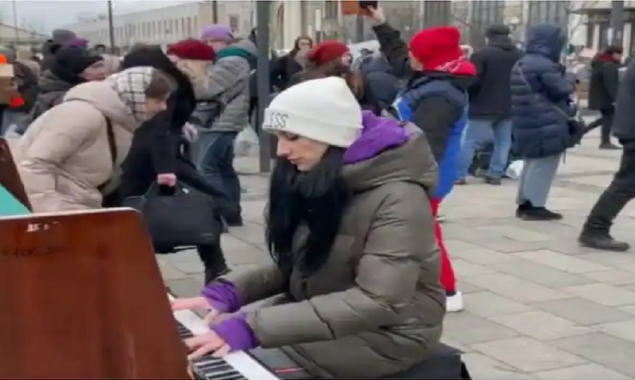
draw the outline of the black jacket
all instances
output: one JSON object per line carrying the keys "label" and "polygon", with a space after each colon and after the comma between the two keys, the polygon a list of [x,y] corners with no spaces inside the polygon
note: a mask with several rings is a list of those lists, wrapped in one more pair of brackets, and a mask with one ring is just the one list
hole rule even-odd
{"label": "black jacket", "polygon": [[469,112],[470,118],[479,119],[489,119],[498,120],[509,117],[511,113],[511,96],[510,79],[512,68],[524,54],[514,46],[510,38],[506,35],[496,35],[489,38],[489,45],[471,55],[470,59],[477,69],[477,79],[469,88],[470,101]]}
{"label": "black jacket", "polygon": [[635,60],[631,60],[621,81],[621,85],[618,87],[615,114],[612,129],[613,135],[619,139],[628,140],[635,140]]}
{"label": "black jacket", "polygon": [[196,106],[196,101],[192,85],[188,79],[170,60],[161,50],[153,47],[145,47],[134,51],[124,57],[122,64],[122,69],[141,66],[150,66],[160,70],[172,77],[175,81],[177,86],[176,90],[169,98],[167,102],[167,110],[163,111],[144,123],[135,133],[129,155],[123,167],[125,179],[129,180],[128,185],[132,183],[144,183],[140,187],[146,189],[156,178],[157,173],[164,174],[174,174],[176,158],[180,151],[182,144],[181,138],[183,125],[187,122]]}
{"label": "black jacket", "polygon": [[292,54],[287,54],[273,61],[270,72],[270,76],[271,86],[279,90],[283,90],[290,86],[292,78],[297,74],[303,70],[303,67],[300,65]]}
{"label": "black jacket", "polygon": [[598,54],[593,59],[591,65],[592,70],[589,87],[588,107],[592,110],[605,110],[613,108],[617,96],[617,92],[619,81],[619,62],[617,62],[610,56],[603,54]]}
{"label": "black jacket", "polygon": [[174,79],[177,87],[167,101],[167,110],[160,113],[144,123],[135,133],[129,153],[122,166],[123,172],[121,185],[117,193],[118,199],[145,194],[149,188],[156,180],[158,174],[175,174],[179,181],[213,197],[218,207],[219,215],[225,216],[236,213],[223,191],[215,188],[204,179],[197,171],[194,165],[183,153],[186,144],[182,136],[182,127],[189,121],[196,106],[196,100],[193,87],[190,81],[170,60],[159,48],[149,47],[136,50],[125,56],[122,65],[122,69],[140,66],[150,66],[160,70]]}
{"label": "black jacket", "polygon": [[363,62],[360,69],[364,75],[368,86],[377,99],[382,108],[387,109],[392,105],[400,90],[400,82],[398,77],[392,73],[392,69],[387,59],[381,55],[376,57],[371,57]]}

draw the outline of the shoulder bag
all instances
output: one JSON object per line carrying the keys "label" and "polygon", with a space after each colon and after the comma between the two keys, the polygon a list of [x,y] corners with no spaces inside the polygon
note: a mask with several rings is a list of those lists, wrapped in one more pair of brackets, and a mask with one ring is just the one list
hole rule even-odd
{"label": "shoulder bag", "polygon": [[[569,146],[572,147],[580,143],[584,134],[585,134],[587,127],[583,121],[579,117],[575,116],[570,116],[564,111],[559,107],[551,102],[547,97],[542,94],[538,92],[533,92],[550,104],[555,110],[566,118],[567,125],[570,138]],[[521,79],[524,83],[526,85],[533,91],[532,87],[527,80],[522,70],[522,65],[519,63],[517,63],[512,70],[517,69],[519,73]]]}

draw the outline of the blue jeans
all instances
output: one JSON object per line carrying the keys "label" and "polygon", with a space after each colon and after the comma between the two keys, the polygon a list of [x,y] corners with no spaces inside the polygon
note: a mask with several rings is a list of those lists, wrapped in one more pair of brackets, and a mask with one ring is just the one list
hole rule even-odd
{"label": "blue jeans", "polygon": [[12,130],[11,127],[16,127],[20,129],[24,127],[25,121],[28,117],[28,114],[23,112],[17,112],[10,109],[5,109],[2,115],[2,120],[0,128],[0,137],[4,136],[6,133],[11,132],[15,133],[15,130]]}
{"label": "blue jeans", "polygon": [[[200,153],[197,165],[204,178],[213,186],[223,191],[232,203],[236,210],[240,210],[241,190],[239,178],[233,166],[234,154],[234,142],[237,136],[237,132],[207,132],[200,135]],[[227,218],[232,219],[240,218],[240,215],[229,217]]]}
{"label": "blue jeans", "polygon": [[494,147],[491,158],[489,168],[486,175],[489,178],[501,178],[505,171],[512,143],[512,123],[511,119],[505,119],[495,122],[491,120],[469,120],[468,124],[465,131],[463,143],[461,150],[458,178],[465,178],[474,157],[476,150],[482,148],[489,142],[493,142]]}

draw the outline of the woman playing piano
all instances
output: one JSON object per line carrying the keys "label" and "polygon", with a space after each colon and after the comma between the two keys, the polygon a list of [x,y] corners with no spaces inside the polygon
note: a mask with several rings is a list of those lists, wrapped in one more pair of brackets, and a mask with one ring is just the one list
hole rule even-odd
{"label": "woman playing piano", "polygon": [[[256,348],[279,348],[314,375],[324,378],[376,378],[398,374],[424,359],[440,338],[445,310],[445,293],[439,282],[440,261],[434,234],[430,198],[436,183],[437,169],[426,138],[418,128],[363,112],[344,80],[335,76],[303,82],[287,89],[274,98],[265,114],[263,129],[276,135],[278,161],[272,174],[267,216],[266,239],[274,263],[244,272],[231,273],[209,284],[199,298],[175,300],[174,310],[204,306],[212,310],[211,317],[234,312],[221,321],[211,321],[210,332],[187,340],[194,358],[211,352],[219,357],[230,351]],[[243,306],[281,294],[278,303],[249,312],[239,311]]]}

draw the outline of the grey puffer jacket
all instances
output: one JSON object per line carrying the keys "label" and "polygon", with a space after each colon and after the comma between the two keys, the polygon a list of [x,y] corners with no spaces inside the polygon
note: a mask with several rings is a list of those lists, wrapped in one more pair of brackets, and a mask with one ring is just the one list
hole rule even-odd
{"label": "grey puffer jacket", "polygon": [[256,46],[250,40],[242,40],[230,46],[219,51],[215,62],[208,71],[209,83],[206,90],[199,95],[199,104],[195,116],[205,129],[214,132],[241,132],[249,123],[250,78],[255,68],[257,56]]}

